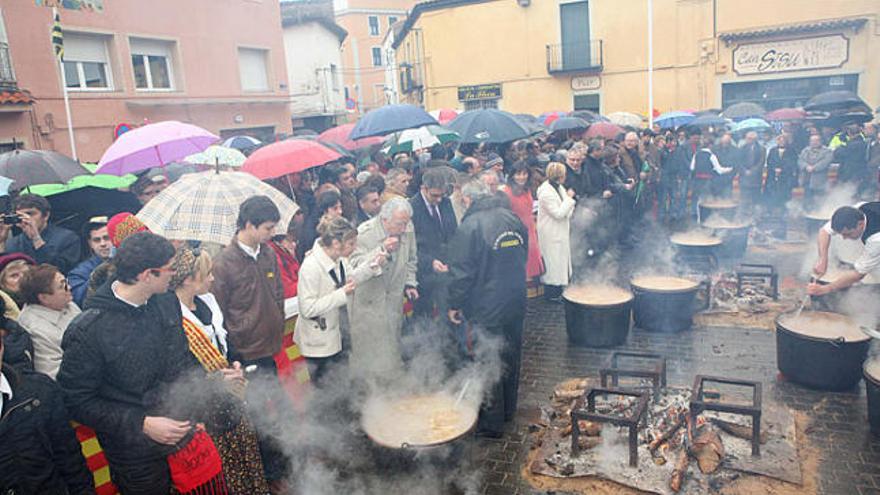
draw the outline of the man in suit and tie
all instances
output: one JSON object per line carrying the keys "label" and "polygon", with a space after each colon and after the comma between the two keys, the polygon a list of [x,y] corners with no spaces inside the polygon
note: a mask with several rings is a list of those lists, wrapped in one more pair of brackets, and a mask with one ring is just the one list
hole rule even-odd
{"label": "man in suit and tie", "polygon": [[447,194],[449,186],[446,176],[437,166],[425,170],[420,191],[409,200],[413,211],[412,221],[416,235],[418,264],[417,274],[420,296],[414,303],[414,313],[418,316],[433,316],[435,307],[441,316],[446,312],[445,296],[445,287],[448,280],[447,247],[457,228],[457,223],[454,211]]}

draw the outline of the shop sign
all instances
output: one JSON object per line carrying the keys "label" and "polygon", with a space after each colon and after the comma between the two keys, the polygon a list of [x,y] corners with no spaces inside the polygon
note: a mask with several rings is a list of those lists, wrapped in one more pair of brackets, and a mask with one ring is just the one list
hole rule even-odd
{"label": "shop sign", "polygon": [[739,75],[769,74],[783,72],[835,68],[843,66],[848,59],[849,40],[841,34],[808,38],[743,44],[733,50],[733,71]]}
{"label": "shop sign", "polygon": [[579,91],[596,90],[600,88],[601,84],[601,77],[594,75],[588,76],[576,76],[571,78],[571,89],[574,91]]}
{"label": "shop sign", "polygon": [[458,87],[458,101],[468,101],[492,99],[500,99],[502,95],[501,88],[501,84],[482,84],[484,85],[462,86]]}

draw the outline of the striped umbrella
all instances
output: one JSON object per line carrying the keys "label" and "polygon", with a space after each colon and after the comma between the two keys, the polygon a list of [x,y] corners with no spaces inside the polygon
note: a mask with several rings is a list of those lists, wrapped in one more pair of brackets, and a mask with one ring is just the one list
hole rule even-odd
{"label": "striped umbrella", "polygon": [[244,164],[246,157],[242,152],[234,148],[230,148],[223,146],[213,145],[208,147],[205,151],[186,157],[184,161],[191,164],[208,165],[216,165],[228,167],[239,168]]}

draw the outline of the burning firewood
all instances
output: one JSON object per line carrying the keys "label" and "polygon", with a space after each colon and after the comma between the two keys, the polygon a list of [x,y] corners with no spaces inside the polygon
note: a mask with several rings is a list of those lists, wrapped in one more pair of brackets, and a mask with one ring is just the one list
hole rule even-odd
{"label": "burning firewood", "polygon": [[676,461],[670,481],[670,488],[676,493],[680,491],[686,476],[689,460],[687,448],[683,446],[679,453],[678,459]]}
{"label": "burning firewood", "polygon": [[[578,422],[579,430],[583,436],[596,437],[601,434],[602,426],[598,423],[585,420],[579,420]],[[561,437],[564,438],[568,436],[572,433],[573,425],[570,424],[564,428],[561,433]]]}
{"label": "burning firewood", "polygon": [[724,456],[724,448],[720,436],[709,424],[698,427],[694,440],[690,447],[690,452],[696,459],[702,473],[707,474],[715,472],[718,468],[722,461]]}
{"label": "burning firewood", "polygon": [[[752,439],[752,428],[748,426],[726,421],[716,418],[712,418],[711,421],[720,429],[726,433],[743,439],[750,440]],[[764,445],[767,441],[767,433],[761,430],[760,435],[760,443]]]}
{"label": "burning firewood", "polygon": [[685,423],[686,411],[679,413],[678,417],[670,428],[652,440],[649,445],[649,450],[653,452],[672,437],[681,427]]}

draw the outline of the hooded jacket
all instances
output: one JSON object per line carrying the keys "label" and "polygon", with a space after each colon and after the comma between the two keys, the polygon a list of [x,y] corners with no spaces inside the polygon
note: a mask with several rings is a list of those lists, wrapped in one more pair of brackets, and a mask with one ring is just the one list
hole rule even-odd
{"label": "hooded jacket", "polygon": [[195,419],[185,408],[193,406],[192,401],[170,397],[172,387],[193,364],[184,332],[179,301],[173,293],[154,295],[146,304],[135,307],[117,298],[107,282],[88,301],[88,308],[71,322],[62,340],[63,358],[57,379],[64,391],[65,401],[72,418],[94,429],[112,467],[113,463],[136,464],[166,456],[174,448],[157,444],[142,432],[145,416],[164,416],[179,420]]}
{"label": "hooded jacket", "polygon": [[528,233],[526,228],[514,213],[501,205],[495,196],[475,200],[466,213],[450,245],[450,263],[449,308],[462,310],[466,318],[473,323],[488,325],[497,325],[511,318],[522,317],[526,298],[526,281],[525,270],[528,248]]}
{"label": "hooded jacket", "polygon": [[4,402],[2,415],[0,419],[0,493],[41,494],[95,494],[94,485],[74,432],[71,427],[60,389],[51,379],[42,374],[27,372],[18,373],[5,365],[2,370],[12,389],[12,398]]}

